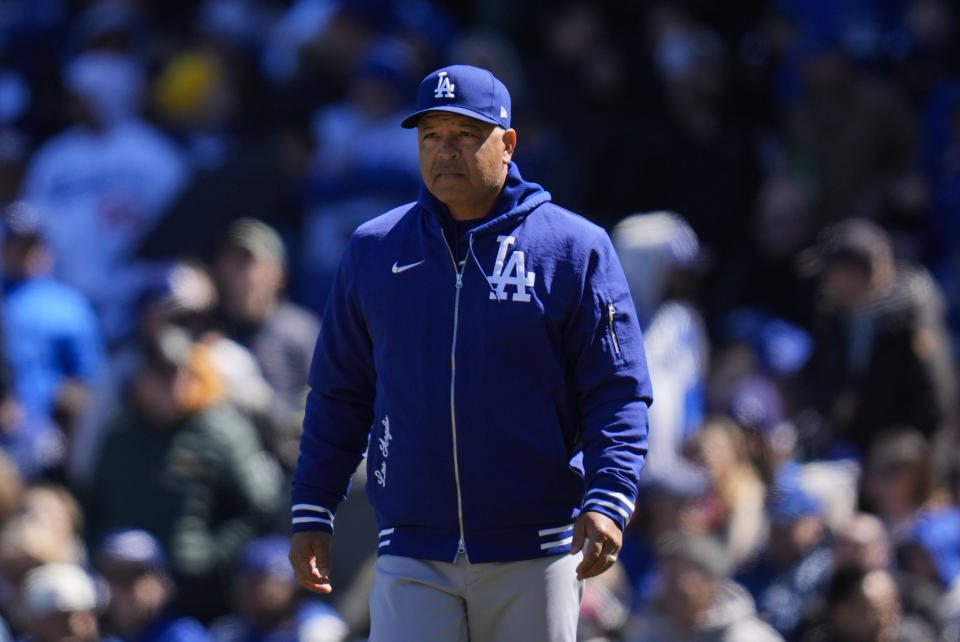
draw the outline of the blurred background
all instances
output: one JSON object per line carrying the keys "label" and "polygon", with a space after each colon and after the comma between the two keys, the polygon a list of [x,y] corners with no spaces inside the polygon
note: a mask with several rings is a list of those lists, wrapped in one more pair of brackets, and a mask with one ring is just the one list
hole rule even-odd
{"label": "blurred background", "polygon": [[415,197],[419,181],[415,133],[398,127],[424,74],[444,64],[467,63],[489,68],[511,88],[521,172],[552,192],[554,201],[606,227],[621,257],[643,326],[656,399],[640,501],[615,570],[587,583],[580,636],[585,640],[957,640],[960,635],[960,97],[960,9],[946,0],[806,0],[546,2],[403,0],[0,0],[0,640],[364,640],[376,530],[359,475],[338,516],[334,595],[322,598],[299,592],[287,563],[288,485],[296,460],[307,374],[329,287],[347,237],[358,223]]}

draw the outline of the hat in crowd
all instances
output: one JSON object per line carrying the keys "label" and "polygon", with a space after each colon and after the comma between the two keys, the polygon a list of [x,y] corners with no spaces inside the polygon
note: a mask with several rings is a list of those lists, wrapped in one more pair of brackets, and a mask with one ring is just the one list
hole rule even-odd
{"label": "hat in crowd", "polygon": [[97,605],[97,596],[94,581],[86,571],[78,565],[66,563],[51,563],[34,568],[26,574],[23,583],[23,598],[22,602],[29,617],[41,617],[57,613],[84,611],[93,610]]}
{"label": "hat in crowd", "polygon": [[758,376],[753,376],[744,379],[737,383],[732,389],[728,406],[728,412],[731,418],[741,427],[762,432],[770,432],[785,420],[782,399],[779,391],[768,379]]}
{"label": "hat in crowd", "polygon": [[813,495],[804,489],[798,472],[790,470],[779,472],[770,492],[767,503],[767,512],[771,524],[780,525],[787,525],[808,516],[821,515],[822,509],[820,501]]}
{"label": "hat in crowd", "polygon": [[256,257],[273,260],[284,265],[286,258],[286,253],[283,240],[273,227],[257,219],[250,217],[243,217],[232,222],[226,232],[224,244],[228,247],[235,247],[247,250]]}
{"label": "hat in crowd", "polygon": [[925,550],[945,587],[950,586],[956,578],[960,576],[960,510],[954,507],[949,507],[921,514],[913,524],[910,540]]}
{"label": "hat in crowd", "polygon": [[420,119],[425,113],[433,111],[445,111],[463,115],[509,129],[511,120],[511,98],[506,86],[488,70],[468,65],[452,65],[435,71],[426,76],[419,86],[415,111],[404,119],[401,124],[404,128],[416,127]]}
{"label": "hat in crowd", "polygon": [[252,540],[240,550],[236,562],[236,570],[241,573],[275,576],[293,581],[295,576],[288,557],[290,546],[290,541],[288,537],[277,534],[263,536]]}
{"label": "hat in crowd", "polygon": [[802,369],[810,357],[813,347],[813,339],[809,332],[798,326],[752,306],[734,309],[723,321],[723,329],[726,340],[747,343],[751,346],[759,358],[764,369],[775,375],[791,375]]}
{"label": "hat in crowd", "polygon": [[117,562],[134,564],[153,569],[167,569],[167,559],[162,546],[157,538],[145,530],[130,528],[112,532],[105,537],[100,546],[97,555],[98,562]]}
{"label": "hat in crowd", "polygon": [[731,560],[721,543],[714,537],[709,535],[681,532],[677,532],[664,536],[657,544],[657,551],[660,559],[676,559],[686,561],[695,565],[713,578],[718,580],[726,578],[731,570]]}
{"label": "hat in crowd", "polygon": [[37,208],[24,201],[16,201],[4,207],[0,212],[0,223],[5,238],[15,237],[25,239],[35,239],[43,236],[40,212]]}
{"label": "hat in crowd", "polygon": [[644,467],[640,477],[639,486],[641,492],[658,491],[682,499],[693,499],[703,496],[709,489],[711,484],[709,475],[706,470],[684,458],[678,457],[668,463]]}
{"label": "hat in crowd", "polygon": [[801,255],[801,270],[809,274],[815,274],[835,263],[855,264],[873,274],[877,269],[891,264],[893,260],[892,244],[889,235],[882,227],[866,219],[856,218],[841,221],[822,230],[815,246]]}
{"label": "hat in crowd", "polygon": [[170,315],[204,314],[213,311],[216,306],[218,299],[216,288],[210,276],[203,268],[187,262],[176,262],[156,272],[144,287],[138,298],[137,307],[141,310],[150,305],[151,309],[159,309]]}

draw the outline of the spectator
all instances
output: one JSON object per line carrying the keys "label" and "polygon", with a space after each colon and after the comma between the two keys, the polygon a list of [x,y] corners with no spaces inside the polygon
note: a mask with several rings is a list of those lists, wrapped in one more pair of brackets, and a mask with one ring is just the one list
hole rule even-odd
{"label": "spectator", "polygon": [[663,578],[660,589],[654,601],[640,612],[628,626],[624,638],[630,642],[660,642],[666,640],[685,642],[714,640],[726,642],[772,642],[784,639],[767,624],[758,618],[752,599],[743,587],[728,579],[730,564],[722,545],[711,537],[704,535],[674,534],[663,541],[658,549],[663,568]]}
{"label": "spectator", "polygon": [[756,601],[759,615],[787,639],[793,639],[806,613],[814,604],[814,600],[828,583],[832,573],[832,555],[826,539],[827,535],[819,502],[801,486],[801,480],[793,469],[780,471],[770,493],[767,510],[771,525],[766,549],[736,577],[750,592]]}
{"label": "spectator", "polygon": [[406,202],[416,197],[419,181],[416,135],[412,132],[396,126],[408,111],[408,88],[413,85],[418,71],[411,46],[391,38],[377,41],[352,71],[344,99],[321,108],[314,116],[315,157],[310,179],[310,193],[303,231],[306,251],[302,253],[299,269],[307,278],[301,282],[300,300],[317,312],[321,311],[342,253],[350,234],[358,224],[394,206],[398,202]]}
{"label": "spectator", "polygon": [[346,633],[346,625],[333,608],[317,598],[303,596],[288,560],[289,538],[281,535],[267,535],[248,542],[238,554],[234,567],[232,594],[234,613],[213,623],[211,631],[215,642],[295,642],[308,639],[313,642],[340,642]]}
{"label": "spectator", "polygon": [[[896,583],[901,599],[903,611],[927,623],[929,627],[941,634],[942,639],[949,639],[947,632],[947,623],[941,611],[942,588],[939,581],[933,582],[895,564],[895,551],[882,521],[871,513],[857,513],[836,532],[833,547],[835,572],[839,573],[850,569],[890,571]],[[825,601],[821,609],[826,609],[828,605]]]}
{"label": "spectator", "polygon": [[696,234],[680,216],[667,212],[630,215],[617,224],[612,233],[612,240],[622,262],[644,335],[648,367],[657,384],[658,404],[650,409],[651,427],[647,467],[669,466],[677,456],[684,440],[696,432],[703,418],[706,402],[706,375],[709,346],[702,316],[695,306],[696,286],[704,261]]}
{"label": "spectator", "polygon": [[45,564],[30,571],[24,579],[23,606],[26,622],[26,635],[21,638],[24,642],[97,642],[101,639],[97,615],[97,595],[93,579],[80,566],[73,564]]}
{"label": "spectator", "polygon": [[625,530],[624,545],[619,558],[630,584],[634,606],[645,603],[652,597],[659,579],[659,568],[656,553],[656,545],[660,538],[671,532],[705,533],[709,531],[710,523],[705,504],[711,491],[709,474],[705,470],[683,458],[677,458],[671,466],[648,472],[641,477],[641,485],[637,505],[637,511]]}
{"label": "spectator", "polygon": [[286,253],[282,239],[272,227],[256,219],[244,218],[236,221],[228,228],[213,268],[220,295],[219,319],[226,336],[251,351],[268,385],[271,399],[257,420],[260,425],[265,425],[264,440],[286,468],[292,470],[296,463],[308,375],[320,322],[312,313],[281,298],[286,276]]}
{"label": "spectator", "polygon": [[102,368],[93,386],[93,400],[90,410],[80,424],[68,463],[69,480],[79,488],[86,489],[93,473],[94,458],[108,422],[122,402],[123,391],[142,363],[149,348],[168,327],[176,326],[196,337],[211,328],[214,309],[217,303],[217,294],[212,279],[204,268],[193,263],[174,262],[152,279],[144,288],[137,300],[137,331],[128,337],[111,352],[108,364]]}
{"label": "spectator", "polygon": [[24,609],[24,579],[31,570],[45,564],[79,564],[83,559],[83,550],[77,539],[53,528],[43,517],[26,513],[17,515],[6,521],[0,531],[0,575],[6,590],[0,599],[3,615],[15,633],[23,632],[27,626],[26,613]]}
{"label": "spectator", "polygon": [[[225,607],[220,578],[240,545],[269,525],[279,505],[280,478],[276,462],[262,450],[253,426],[229,406],[221,403],[223,389],[206,346],[198,345],[181,331],[170,328],[159,336],[147,358],[131,382],[127,399],[107,430],[88,496],[89,540],[95,542],[107,532],[122,527],[139,527],[158,536],[165,549],[171,551],[171,570],[178,587],[178,605],[186,613],[203,619],[218,615]],[[142,471],[157,471],[148,476]]]}
{"label": "spectator", "polygon": [[709,471],[719,504],[719,529],[722,533],[722,540],[734,567],[754,556],[762,545],[767,532],[767,521],[765,513],[766,486],[751,461],[742,429],[729,419],[715,418],[707,421],[700,430],[684,447],[684,452],[693,460]]}
{"label": "spectator", "polygon": [[934,485],[930,448],[926,440],[917,431],[903,430],[898,432],[888,432],[880,435],[867,455],[863,485],[863,497],[867,507],[883,521],[896,547],[909,535],[915,518],[931,498]]}
{"label": "spectator", "polygon": [[57,275],[81,290],[94,303],[108,341],[115,341],[131,328],[133,299],[146,269],[133,268],[131,255],[137,241],[155,223],[186,180],[187,171],[178,151],[159,131],[138,118],[138,104],[143,84],[143,70],[129,54],[100,51],[86,52],[71,60],[64,70],[64,83],[72,102],[71,126],[44,143],[34,154],[24,182],[23,197],[45,214],[43,227],[56,260]]}
{"label": "spectator", "polygon": [[146,531],[135,529],[122,529],[108,535],[100,545],[95,557],[96,568],[109,586],[109,602],[104,613],[108,632],[127,642],[208,642],[209,636],[201,624],[192,618],[180,616],[169,607],[176,588],[168,572],[167,558],[158,540]]}
{"label": "spectator", "polygon": [[[41,213],[27,203],[17,202],[5,207],[0,215],[4,235],[0,255],[3,277],[3,326],[5,330],[5,352],[13,375],[17,397],[22,405],[25,418],[24,433],[34,433],[49,429],[54,416],[62,420],[61,430],[68,431],[85,409],[84,399],[89,394],[88,389],[103,363],[104,353],[98,321],[88,301],[80,292],[51,276],[54,261],[41,227]],[[60,463],[55,461],[22,463],[29,477]],[[60,458],[66,454],[61,446]]]}
{"label": "spectator", "polygon": [[940,362],[950,354],[937,292],[930,278],[895,264],[887,232],[871,222],[859,219],[842,222],[824,231],[811,256],[812,265],[820,271],[821,308],[818,312],[814,334],[815,347],[802,381],[810,396],[810,406],[818,411],[826,424],[819,443],[831,445],[838,440],[848,440],[865,453],[880,430],[898,425],[910,425],[928,437],[942,425],[954,394],[952,364]]}
{"label": "spectator", "polygon": [[805,642],[932,642],[937,641],[936,633],[920,620],[903,615],[897,585],[887,570],[843,569],[835,574],[826,590],[827,611],[824,619],[801,639]]}

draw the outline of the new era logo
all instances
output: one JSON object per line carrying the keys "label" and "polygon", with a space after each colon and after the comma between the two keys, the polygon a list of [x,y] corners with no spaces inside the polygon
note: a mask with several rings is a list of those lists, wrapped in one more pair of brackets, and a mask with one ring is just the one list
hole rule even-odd
{"label": "new era logo", "polygon": [[507,110],[506,110],[504,106],[500,106],[500,117],[503,118],[507,118],[508,116]]}

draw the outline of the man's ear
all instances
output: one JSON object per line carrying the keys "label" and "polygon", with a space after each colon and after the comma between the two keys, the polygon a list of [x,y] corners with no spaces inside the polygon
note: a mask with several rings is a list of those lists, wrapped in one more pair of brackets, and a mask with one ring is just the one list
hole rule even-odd
{"label": "man's ear", "polygon": [[515,151],[517,143],[517,135],[515,129],[508,129],[503,132],[502,138],[504,145],[504,161],[510,161]]}

